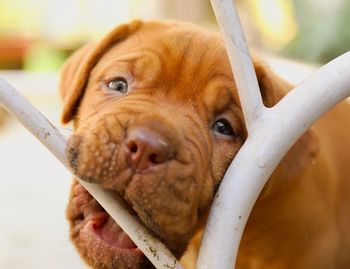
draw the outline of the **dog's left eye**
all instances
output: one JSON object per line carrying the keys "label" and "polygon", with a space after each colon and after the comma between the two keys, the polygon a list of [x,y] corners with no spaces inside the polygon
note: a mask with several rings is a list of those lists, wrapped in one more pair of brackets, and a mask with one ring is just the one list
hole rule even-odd
{"label": "dog's left eye", "polygon": [[126,81],[124,79],[120,78],[118,79],[117,79],[109,81],[107,85],[109,90],[117,91],[122,93],[126,93],[128,90],[128,85]]}
{"label": "dog's left eye", "polygon": [[212,130],[223,135],[230,136],[235,136],[235,132],[234,132],[232,127],[230,123],[225,119],[221,118],[216,121],[215,122],[212,127]]}

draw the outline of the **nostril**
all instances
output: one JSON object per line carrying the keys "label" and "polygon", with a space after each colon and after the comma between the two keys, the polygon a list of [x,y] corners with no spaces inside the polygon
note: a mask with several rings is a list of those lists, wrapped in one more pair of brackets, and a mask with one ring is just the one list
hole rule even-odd
{"label": "nostril", "polygon": [[130,142],[128,146],[130,150],[131,153],[136,153],[138,151],[138,147],[136,143],[132,141],[133,142]]}
{"label": "nostril", "polygon": [[136,167],[141,170],[154,166],[162,164],[172,159],[172,149],[167,141],[159,134],[153,131],[149,130],[145,128],[135,128],[130,131],[127,137],[126,144],[128,152],[128,161],[131,166]]}
{"label": "nostril", "polygon": [[159,164],[163,162],[159,157],[157,154],[151,154],[149,157],[150,162],[154,164]]}

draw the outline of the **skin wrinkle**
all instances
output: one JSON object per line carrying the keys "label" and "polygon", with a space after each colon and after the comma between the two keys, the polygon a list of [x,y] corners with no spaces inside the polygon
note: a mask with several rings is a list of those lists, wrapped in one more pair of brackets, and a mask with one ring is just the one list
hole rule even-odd
{"label": "skin wrinkle", "polygon": [[[124,99],[119,105],[123,105],[129,107],[129,106],[132,107],[128,109],[139,109],[141,108],[140,106],[142,103],[143,107],[142,108],[146,108],[148,104],[148,108],[154,108],[155,102],[152,100],[146,100],[146,98],[142,99],[136,98],[132,95],[130,95],[128,99]],[[113,96],[108,102],[112,102],[111,103],[116,101],[120,98],[115,98],[114,100]]]}
{"label": "skin wrinkle", "polygon": [[[156,105],[155,104],[151,105],[144,105],[140,102],[139,104],[131,102],[127,102],[118,104],[123,110],[119,113],[122,113],[119,115],[125,115],[139,113],[141,112],[139,111],[145,109],[146,111],[149,109],[154,109]],[[128,101],[130,101],[129,99]]]}
{"label": "skin wrinkle", "polygon": [[96,69],[96,65],[92,70],[91,73],[92,75],[95,71],[97,78],[98,76],[98,80],[103,81],[104,78],[106,74],[109,74],[109,71],[116,71],[110,68],[112,66],[119,63],[122,64],[134,65],[135,61],[137,61],[140,55],[139,51],[135,50],[136,51],[131,51],[128,53],[124,55],[116,55],[116,57],[113,57],[105,61],[105,69],[100,70]]}
{"label": "skin wrinkle", "polygon": [[[92,113],[87,115],[83,121],[81,118],[82,117],[77,117],[75,122],[76,122],[78,126],[83,125],[85,124],[86,125],[84,127],[87,131],[91,131],[93,132],[94,130],[91,126],[91,128],[87,125],[86,124],[90,123],[89,122],[90,118],[94,116],[94,115],[98,116],[98,112],[96,112],[97,107],[93,108],[95,107],[91,106],[93,110],[92,109]],[[75,131],[77,130],[72,130]]]}
{"label": "skin wrinkle", "polygon": [[139,33],[136,33],[136,36],[138,40],[140,52],[141,52],[141,58],[144,62],[145,58],[145,54],[144,51],[142,47],[142,43]]}
{"label": "skin wrinkle", "polygon": [[[234,97],[233,99],[232,91],[226,88],[225,88],[224,92],[226,93],[225,96],[226,94],[225,98],[216,98],[220,100],[224,100],[226,101],[226,105],[222,105],[220,109],[217,110],[220,112],[222,112],[228,110],[232,107],[232,104],[235,104]],[[215,113],[219,114],[215,111],[214,113]]]}
{"label": "skin wrinkle", "polygon": [[[146,66],[148,61],[150,61],[153,63],[157,63],[157,65],[153,66],[151,70],[146,70],[146,74],[147,74],[146,80],[145,81],[145,77],[141,77],[141,82],[140,80],[136,81],[136,86],[134,82],[134,79],[131,84],[133,89],[143,88],[141,89],[154,88],[158,86],[159,86],[159,82],[158,82],[161,76],[162,68],[162,63],[159,63],[154,59],[157,58],[157,52],[150,50],[146,50],[142,49],[142,58],[140,59],[135,59],[131,65],[128,68],[132,74],[134,78],[145,74],[143,69],[139,67],[142,66]],[[107,68],[108,70],[108,65]]]}
{"label": "skin wrinkle", "polygon": [[152,188],[155,190],[158,189],[162,183],[163,182],[164,182],[166,178],[165,174],[166,176],[168,172],[169,163],[166,163],[164,167],[165,167],[164,171],[160,178],[160,180],[158,180],[156,185],[154,185],[156,186]]}
{"label": "skin wrinkle", "polygon": [[171,81],[172,81],[177,78],[170,78],[166,80],[165,81],[165,77],[167,77],[168,73],[165,67],[166,67],[166,63],[171,59],[166,59],[162,56],[165,55],[171,55],[170,50],[171,49],[166,46],[165,47],[162,43],[162,49],[163,49],[162,53],[157,53],[156,51],[152,51],[155,53],[159,55],[158,58],[160,63],[161,69],[161,77],[159,85],[164,89],[164,96],[167,96],[167,93],[169,93],[172,86]]}
{"label": "skin wrinkle", "polygon": [[[158,57],[159,53],[159,52],[152,49],[153,48],[148,48],[144,50],[147,51],[147,55],[150,55],[152,59],[157,58],[158,63],[158,67],[156,71],[156,73],[154,69],[152,69],[153,73],[152,75],[154,79],[150,82],[153,83],[149,85],[142,84],[142,85],[138,87],[136,85],[135,90],[140,89],[146,90],[149,89],[155,89],[161,87],[163,84],[163,79],[162,81],[163,75],[163,73],[165,69],[166,64],[165,63],[165,59],[163,59],[160,57]],[[144,51],[144,57],[146,57],[146,53]],[[149,84],[150,81],[148,81]]]}
{"label": "skin wrinkle", "polygon": [[[185,137],[186,142],[187,142],[194,146],[194,147],[198,153],[197,157],[198,156],[201,160],[201,163],[204,164],[206,163],[203,157],[207,155],[203,153],[202,154],[202,150],[206,149],[207,145],[202,141],[202,137],[206,137],[205,133],[201,133],[203,134],[199,134],[195,137],[198,139],[192,139],[192,137],[190,136]],[[204,126],[199,123],[192,115],[188,113],[184,115],[184,118],[190,121],[190,122],[196,126],[194,126],[196,130],[201,130]],[[193,160],[193,156],[194,154],[193,150],[190,150],[192,157],[191,159]]]}
{"label": "skin wrinkle", "polygon": [[[144,105],[142,106],[149,105],[149,108],[154,108],[155,104],[153,100],[151,100],[148,98],[142,98],[142,94],[141,96],[139,92],[137,92],[137,97],[134,96],[136,95],[131,93],[127,96],[123,97],[123,102],[119,105],[123,106],[123,109],[120,108],[121,112],[122,113],[127,113],[133,112],[141,109],[140,104]],[[115,104],[120,100],[121,96],[110,96],[108,100],[104,100],[100,103],[104,105],[102,106],[105,106],[112,103]],[[129,112],[124,111],[125,109],[129,109]],[[132,106],[131,108],[128,106]]]}
{"label": "skin wrinkle", "polygon": [[101,118],[99,114],[99,110],[98,112],[97,108],[93,102],[93,100],[89,100],[88,98],[89,102],[89,105],[92,109],[94,113],[94,115],[97,115],[95,116],[100,117],[100,121],[102,120],[102,116]]}
{"label": "skin wrinkle", "polygon": [[[165,179],[168,178],[168,169],[171,163],[166,163],[164,167],[165,167],[164,172],[161,177],[160,180],[157,180],[158,183],[157,184],[154,188],[154,189],[158,189],[161,184],[163,184],[164,181],[165,183]],[[144,172],[136,172],[135,175],[139,175],[141,178]],[[178,197],[177,197],[180,201],[184,201],[187,202],[180,196],[182,195],[178,195]],[[188,178],[186,177],[187,180],[192,179],[195,181],[192,177]],[[174,184],[171,184],[167,187],[170,187],[170,190],[173,185]],[[178,181],[179,177],[178,179],[177,177],[175,181]],[[127,190],[128,186],[126,189]]]}
{"label": "skin wrinkle", "polygon": [[[177,191],[177,189],[171,185],[170,184],[170,189],[172,194],[174,194],[174,195],[177,199],[186,203],[190,202],[189,201],[188,198],[182,197],[183,196],[181,192]],[[190,177],[186,178],[186,180],[195,182],[196,184],[196,179],[195,181],[194,177]],[[177,180],[179,179],[178,177]]]}
{"label": "skin wrinkle", "polygon": [[[84,120],[80,119],[82,118],[80,117],[78,115],[74,117],[75,121],[75,125],[78,125],[79,123],[82,124],[88,123],[89,117],[88,117]],[[76,132],[76,128],[72,128],[74,129],[71,131]]]}
{"label": "skin wrinkle", "polygon": [[[183,69],[182,66],[182,61],[176,66],[170,71],[166,69],[166,62],[172,61],[172,59],[166,58],[162,55],[172,55],[169,53],[170,49],[166,44],[162,43],[161,45],[163,51],[164,49],[164,53],[159,54],[159,52],[148,49],[148,51],[152,51],[153,53],[159,57],[156,58],[160,59],[160,65],[161,67],[160,72],[161,70],[160,75],[162,75],[162,77],[168,77],[167,81],[158,84],[163,86],[163,90],[164,96],[168,96],[168,98],[171,94],[171,89],[175,87],[176,84],[180,83],[181,74]],[[169,72],[171,75],[172,71],[173,70],[177,70],[177,71],[173,76],[169,76]],[[183,56],[179,58],[181,58],[186,59],[184,54]],[[190,42],[188,42],[187,47],[190,46]],[[187,52],[182,52],[185,54]]]}
{"label": "skin wrinkle", "polygon": [[[199,58],[197,63],[193,65],[195,66],[195,67],[193,71],[192,72],[194,75],[198,73],[203,64],[203,61],[205,57],[205,53],[202,53]],[[192,84],[190,88],[194,91],[197,91],[199,87],[198,85],[199,84],[195,84],[195,81],[198,82],[194,79],[191,81],[191,85]]]}
{"label": "skin wrinkle", "polygon": [[[83,121],[79,115],[75,115],[74,117],[75,125],[78,125],[79,123],[84,124],[88,122],[88,118],[84,120]],[[72,130],[73,134],[76,133],[76,129],[74,126]]]}
{"label": "skin wrinkle", "polygon": [[[194,36],[191,36],[189,40],[188,38],[186,45],[185,43],[184,48],[179,49],[178,52],[179,53],[183,53],[178,56],[177,54],[177,58],[180,59],[187,59],[186,61],[178,61],[177,66],[175,66],[175,70],[180,70],[180,72],[176,74],[178,79],[179,77],[180,79],[178,80],[175,79],[177,78],[173,78],[173,81],[176,82],[178,81],[181,82],[181,78],[183,80],[186,82],[188,79],[187,70],[188,58],[189,60],[190,59],[189,54],[190,49],[193,43]],[[173,93],[171,92],[167,93],[170,95]],[[186,86],[186,83],[184,83],[185,84]]]}
{"label": "skin wrinkle", "polygon": [[[151,224],[150,222],[150,227],[155,226],[157,227],[158,233],[163,234],[164,232],[162,227],[158,225],[158,223],[153,221],[151,216],[153,215],[152,211],[153,210],[146,206],[146,207],[144,206],[148,204],[144,202],[138,206],[145,209],[144,212],[149,219],[150,217]],[[173,214],[169,214],[169,212],[167,209],[166,204],[163,204],[165,205],[161,208],[163,213],[167,214],[169,216],[173,216],[177,217],[178,215],[178,213]],[[163,183],[164,183],[164,181],[160,182]],[[176,220],[173,222],[176,223]],[[154,230],[154,227],[153,228]]]}
{"label": "skin wrinkle", "polygon": [[[200,157],[201,163],[205,163],[204,156],[203,154],[199,154],[203,151],[201,150],[202,148],[200,144],[199,146],[199,141],[197,145],[197,141],[199,140],[194,140],[189,137],[186,137],[186,142],[187,142],[195,148],[195,150],[199,153],[198,156]],[[191,153],[192,153],[191,155],[193,156],[194,154],[192,149]]]}
{"label": "skin wrinkle", "polygon": [[[184,197],[182,197],[182,193],[178,193],[174,187],[174,184],[171,184],[168,186],[171,191],[171,193],[175,195],[175,197],[180,201],[184,201],[182,202],[188,203],[189,201]],[[164,173],[159,183],[160,185],[163,182],[165,182],[165,180],[167,177],[169,166],[171,164],[166,164],[166,170],[165,168]],[[186,177],[186,181],[192,181],[196,182],[197,181],[192,178],[194,177]],[[182,178],[177,177],[175,181],[174,179],[174,182],[179,182],[179,179],[183,179],[181,181],[184,179]]]}

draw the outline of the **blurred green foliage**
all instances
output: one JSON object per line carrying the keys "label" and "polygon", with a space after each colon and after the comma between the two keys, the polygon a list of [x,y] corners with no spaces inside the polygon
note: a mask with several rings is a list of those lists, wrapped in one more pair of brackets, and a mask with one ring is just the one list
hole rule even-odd
{"label": "blurred green foliage", "polygon": [[350,49],[350,1],[346,0],[342,1],[333,1],[293,0],[297,22],[299,30],[296,36],[283,50],[288,56],[295,58],[299,58],[303,60],[316,62],[325,63],[344,53]]}
{"label": "blurred green foliage", "polygon": [[31,71],[50,71],[57,70],[61,67],[68,55],[68,54],[62,51],[55,49],[48,45],[39,43],[34,45],[28,50],[24,59],[24,64],[23,69]]}

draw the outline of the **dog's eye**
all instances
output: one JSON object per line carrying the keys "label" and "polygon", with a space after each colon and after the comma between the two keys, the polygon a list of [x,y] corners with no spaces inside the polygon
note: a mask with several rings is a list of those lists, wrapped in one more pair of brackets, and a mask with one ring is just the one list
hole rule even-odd
{"label": "dog's eye", "polygon": [[117,91],[122,93],[126,93],[128,90],[128,86],[127,82],[123,79],[121,78],[117,78],[119,79],[116,79],[109,81],[107,85],[109,90]]}
{"label": "dog's eye", "polygon": [[230,123],[225,119],[221,118],[216,121],[215,122],[212,127],[212,130],[223,135],[230,136],[235,136],[235,132],[234,132],[232,127]]}

